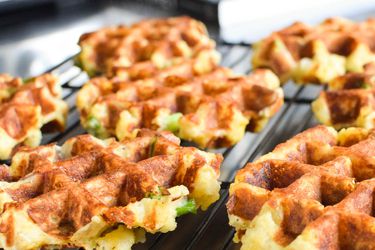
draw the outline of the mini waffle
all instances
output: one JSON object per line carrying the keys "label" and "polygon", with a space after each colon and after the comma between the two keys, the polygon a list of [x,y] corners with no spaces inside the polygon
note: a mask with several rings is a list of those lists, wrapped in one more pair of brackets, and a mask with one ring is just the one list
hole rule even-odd
{"label": "mini waffle", "polygon": [[363,22],[357,23],[341,18],[331,18],[314,27],[298,22],[286,28],[276,32],[257,43],[254,47],[254,55],[252,61],[254,67],[265,67],[270,68],[284,81],[290,78],[299,83],[327,83],[336,77],[344,74],[347,72],[363,72],[363,66],[368,63],[375,61],[375,42],[375,24],[374,19],[369,19]]}
{"label": "mini waffle", "polygon": [[215,50],[215,42],[208,37],[207,31],[203,23],[188,17],[174,17],[176,18],[153,19],[142,21],[130,26],[121,26],[105,28],[94,32],[82,35],[79,41],[81,52],[77,58],[77,63],[91,76],[102,74],[112,77],[119,68],[126,68],[131,71],[140,67],[155,67],[159,69],[165,68],[189,58],[199,58],[199,54]]}
{"label": "mini waffle", "polygon": [[333,126],[337,129],[354,126],[358,127],[371,128],[375,128],[375,101],[374,97],[375,77],[375,63],[365,65],[363,73],[348,73],[343,76],[338,77],[332,80],[329,84],[329,91],[322,91],[319,97],[311,105],[317,119],[323,124]]}
{"label": "mini waffle", "polygon": [[86,249],[130,249],[133,244],[144,240],[144,231],[152,233],[173,231],[176,227],[176,217],[195,210],[200,207],[204,210],[219,198],[220,183],[218,182],[219,170],[222,159],[220,155],[204,152],[192,147],[180,147],[178,138],[167,132],[158,133],[147,130],[139,130],[136,138],[126,141],[118,142],[112,139],[100,140],[88,135],[82,135],[70,139],[60,147],[54,144],[33,148],[21,148],[14,156],[10,168],[2,167],[3,175],[8,181],[0,181],[0,248],[9,249],[38,249],[42,247],[82,247]]}
{"label": "mini waffle", "polygon": [[56,78],[49,74],[42,75],[24,82],[19,78],[14,78],[5,74],[0,74],[0,159],[5,159],[9,158],[15,146],[19,144],[23,144],[31,146],[35,146],[39,145],[41,138],[41,128],[50,131],[63,129],[65,125],[65,119],[68,111],[66,103],[60,99],[61,89]]}
{"label": "mini waffle", "polygon": [[336,132],[332,127],[318,126],[306,131],[279,145],[270,153],[265,155],[253,163],[249,163],[246,167],[238,172],[235,181],[230,188],[230,197],[227,205],[230,223],[237,231],[234,241],[242,241],[242,249],[375,249],[374,209],[375,165],[374,159],[375,131],[361,128],[349,128]]}
{"label": "mini waffle", "polygon": [[173,132],[181,138],[196,143],[201,147],[220,147],[233,145],[242,138],[246,130],[253,131],[260,131],[267,122],[279,109],[283,103],[283,93],[277,77],[270,71],[261,69],[255,71],[248,76],[235,76],[228,68],[216,67],[211,62],[204,73],[194,67],[197,60],[191,60],[158,72],[153,77],[135,81],[118,81],[105,78],[95,78],[86,83],[78,93],[77,106],[80,111],[82,125],[91,133],[102,138],[115,135],[120,139],[131,137],[133,129],[140,128],[147,128],[155,130],[168,130]]}

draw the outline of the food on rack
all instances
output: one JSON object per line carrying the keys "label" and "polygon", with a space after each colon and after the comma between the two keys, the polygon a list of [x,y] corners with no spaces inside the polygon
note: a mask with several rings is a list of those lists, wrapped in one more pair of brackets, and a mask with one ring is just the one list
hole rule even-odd
{"label": "food on rack", "polygon": [[201,147],[223,147],[230,146],[238,142],[243,137],[246,130],[257,132],[261,130],[272,116],[279,110],[283,103],[283,92],[279,85],[279,80],[270,70],[260,69],[253,72],[247,76],[237,76],[229,69],[206,63],[212,68],[206,68],[205,72],[196,69],[196,60],[192,59],[155,73],[153,77],[134,81],[120,81],[101,77],[91,79],[79,92],[77,98],[77,107],[80,112],[82,125],[90,133],[102,139],[114,135],[119,139],[131,137],[134,130],[140,128],[147,128],[155,130],[167,130],[173,132],[181,138],[189,141],[193,141]]}
{"label": "food on rack", "polygon": [[3,175],[8,181],[0,181],[0,249],[38,249],[44,247],[82,247],[86,249],[130,249],[133,244],[144,241],[145,233],[167,232],[176,229],[176,217],[193,212],[200,208],[204,210],[219,198],[220,183],[218,181],[220,165],[222,161],[221,155],[201,151],[192,147],[181,147],[179,139],[169,132],[155,132],[148,130],[139,130],[135,138],[119,142],[113,139],[101,140],[89,135],[81,135],[70,139],[61,146],[51,144],[34,148],[21,148],[14,156],[9,170],[2,166]]}
{"label": "food on rack", "polygon": [[104,74],[112,77],[119,68],[125,68],[131,72],[136,71],[140,68],[152,68],[163,69],[175,64],[191,58],[200,58],[203,54],[212,52],[216,53],[217,61],[219,60],[218,55],[215,51],[215,42],[209,38],[206,28],[203,23],[188,17],[173,17],[175,18],[153,19],[145,20],[129,26],[121,26],[104,28],[94,32],[82,35],[79,41],[81,51],[77,58],[77,64],[91,76]]}
{"label": "food on rack", "polygon": [[312,104],[312,108],[317,119],[317,120],[326,125],[333,126],[337,129],[354,126],[358,127],[371,128],[375,128],[375,63],[369,63],[364,66],[364,72],[360,73],[349,73],[338,77],[329,82],[329,91],[322,91],[317,99]]}
{"label": "food on rack", "polygon": [[238,172],[235,181],[230,188],[230,196],[227,206],[230,223],[236,230],[235,241],[242,243],[242,249],[371,249],[375,248],[375,226],[373,198],[375,189],[375,164],[374,160],[375,130],[369,130],[362,128],[348,128],[337,132],[333,128],[320,125],[303,132],[284,143],[280,144],[270,153],[265,155]]}
{"label": "food on rack", "polygon": [[219,57],[215,49],[215,43],[208,36],[205,26],[201,23],[188,17],[178,17],[163,19],[154,19],[143,21],[128,27],[107,28],[91,33],[83,35],[80,40],[82,50],[78,58],[79,63],[90,75],[103,74],[107,77],[92,78],[78,93],[77,106],[81,115],[81,122],[88,132],[100,138],[106,138],[114,135],[120,140],[130,137],[135,129],[142,128],[172,131],[181,138],[197,143],[200,147],[224,147],[233,145],[241,139],[246,131],[260,131],[267,122],[279,109],[283,102],[283,94],[277,78],[271,71],[259,70],[248,76],[235,76],[229,69],[218,67]]}
{"label": "food on rack", "polygon": [[349,72],[363,72],[363,66],[368,63],[375,62],[375,45],[373,42],[375,38],[375,19],[369,19],[365,21],[357,23],[341,18],[330,18],[316,26],[310,26],[300,22],[295,23],[288,27],[274,33],[254,45],[254,54],[252,63],[255,68],[261,67],[270,68],[280,77],[283,82],[291,78],[299,83],[316,83],[325,84],[335,78]]}
{"label": "food on rack", "polygon": [[13,77],[6,74],[0,74],[0,159],[8,159],[11,155],[13,150],[17,145],[24,144],[30,146],[36,146],[40,144],[41,138],[41,129],[48,131],[60,130],[64,129],[67,112],[68,111],[67,104],[61,98],[61,88],[56,77],[50,74],[45,74],[28,80],[24,82],[21,78]]}

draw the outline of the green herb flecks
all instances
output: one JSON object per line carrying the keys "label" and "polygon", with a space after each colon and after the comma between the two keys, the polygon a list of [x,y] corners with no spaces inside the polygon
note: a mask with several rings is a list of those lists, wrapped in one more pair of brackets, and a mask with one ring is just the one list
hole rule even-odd
{"label": "green herb flecks", "polygon": [[196,204],[194,200],[193,199],[189,199],[186,203],[186,204],[180,207],[176,208],[177,216],[179,216],[190,213],[196,214],[197,210]]}
{"label": "green herb flecks", "polygon": [[97,118],[93,116],[89,116],[87,120],[86,121],[85,125],[87,132],[95,136],[100,138],[104,137],[104,129],[100,122]]}
{"label": "green herb flecks", "polygon": [[154,138],[153,137],[149,147],[149,157],[153,157],[155,154],[155,148],[157,141],[157,139],[159,138],[155,137]]}
{"label": "green herb flecks", "polygon": [[182,113],[174,113],[165,118],[165,130],[175,133],[179,131],[180,127],[179,121],[182,116]]}
{"label": "green herb flecks", "polygon": [[78,67],[83,70],[84,69],[83,66],[82,61],[80,57],[80,54],[78,54],[78,55],[74,57],[74,64],[77,68]]}
{"label": "green herb flecks", "polygon": [[151,192],[147,194],[146,193],[146,198],[155,199],[159,200],[163,197],[162,196],[161,194],[156,194]]}
{"label": "green herb flecks", "polygon": [[364,81],[361,87],[364,89],[371,89],[374,87],[370,84],[365,82]]}
{"label": "green herb flecks", "polygon": [[23,80],[23,84],[27,84],[35,81],[36,77],[27,77],[29,78],[24,78]]}

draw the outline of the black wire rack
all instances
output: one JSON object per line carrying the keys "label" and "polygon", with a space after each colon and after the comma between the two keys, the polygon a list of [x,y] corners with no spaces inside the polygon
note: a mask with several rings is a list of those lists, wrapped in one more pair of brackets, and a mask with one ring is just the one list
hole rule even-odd
{"label": "black wire rack", "polygon": [[[232,242],[234,231],[229,225],[225,205],[228,199],[229,187],[234,178],[236,171],[241,168],[247,163],[272,150],[274,146],[316,123],[312,115],[310,105],[322,89],[322,87],[307,85],[302,86],[289,82],[283,86],[285,97],[285,103],[276,116],[272,118],[263,131],[257,134],[247,133],[241,141],[232,147],[215,151],[224,155],[224,161],[222,166],[220,179],[222,183],[219,200],[209,207],[208,211],[200,211],[196,214],[187,215],[177,219],[178,225],[175,231],[164,234],[147,234],[147,239],[145,243],[137,244],[132,248],[137,250],[146,249],[237,249],[241,246]],[[69,112],[67,126],[65,132],[44,135],[43,144],[57,141],[60,145],[70,137],[80,134],[85,133],[79,122],[79,114],[75,107],[75,102],[77,91],[88,79],[87,75],[74,65],[72,56],[58,65],[47,71],[60,77],[63,90],[63,99],[69,104]],[[222,55],[222,66],[231,67],[236,73],[247,74],[251,72],[250,61],[252,51],[250,46],[241,44],[237,45],[219,43],[218,48]]]}

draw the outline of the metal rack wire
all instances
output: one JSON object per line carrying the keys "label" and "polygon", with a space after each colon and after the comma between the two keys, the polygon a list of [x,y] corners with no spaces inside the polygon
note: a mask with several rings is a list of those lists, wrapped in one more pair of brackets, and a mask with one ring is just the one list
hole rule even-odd
{"label": "metal rack wire", "polygon": [[[236,171],[248,162],[252,161],[261,155],[271,150],[276,145],[315,123],[310,108],[310,103],[323,88],[316,86],[300,86],[288,82],[284,87],[285,99],[285,104],[275,117],[273,117],[269,123],[261,133],[257,134],[247,133],[243,139],[233,147],[215,151],[224,154],[224,160],[221,172],[222,187],[220,192],[221,198],[205,212],[200,211],[195,215],[188,215],[178,218],[178,226],[175,231],[165,234],[147,235],[147,242],[136,245],[133,248],[139,250],[144,249],[238,249],[239,245],[232,242],[234,231],[228,224],[225,205],[228,198],[229,184],[233,181]],[[48,71],[60,76],[63,89],[63,97],[69,105],[69,112],[66,130],[62,133],[56,133],[44,136],[43,145],[55,141],[60,144],[71,137],[85,132],[79,124],[79,115],[75,107],[75,98],[78,90],[87,79],[87,75],[74,65],[72,56]],[[251,47],[243,45],[218,44],[218,49],[222,55],[222,65],[231,68],[238,73],[247,73],[251,71],[250,67]]]}

